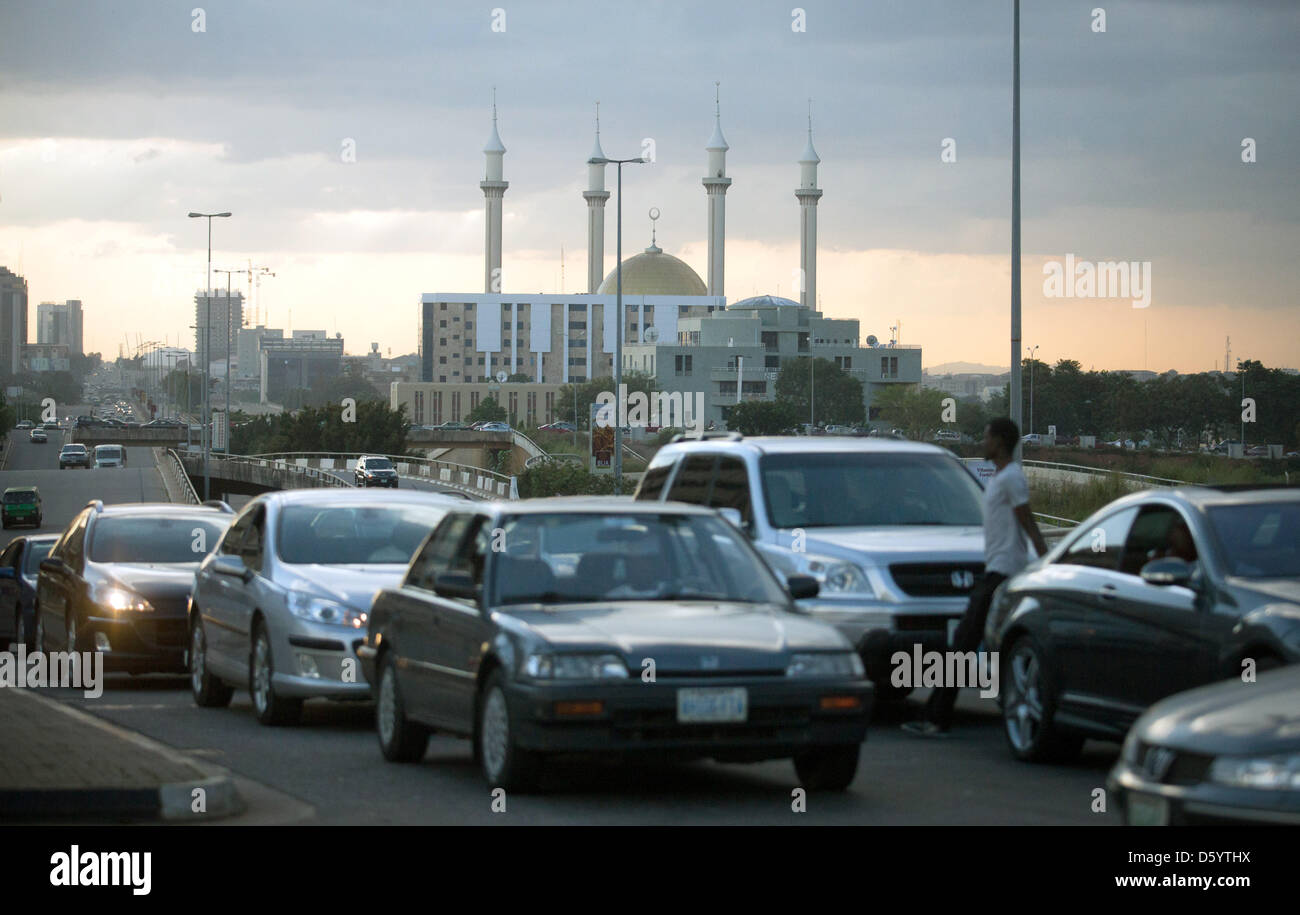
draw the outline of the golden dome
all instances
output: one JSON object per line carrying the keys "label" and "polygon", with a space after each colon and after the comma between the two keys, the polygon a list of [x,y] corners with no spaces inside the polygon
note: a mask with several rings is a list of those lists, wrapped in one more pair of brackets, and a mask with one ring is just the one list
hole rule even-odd
{"label": "golden dome", "polygon": [[[677,295],[704,296],[707,292],[706,284],[689,265],[652,244],[644,252],[622,261],[622,290],[625,295]],[[597,290],[598,294],[614,295],[616,291],[616,271],[612,271],[603,281]]]}

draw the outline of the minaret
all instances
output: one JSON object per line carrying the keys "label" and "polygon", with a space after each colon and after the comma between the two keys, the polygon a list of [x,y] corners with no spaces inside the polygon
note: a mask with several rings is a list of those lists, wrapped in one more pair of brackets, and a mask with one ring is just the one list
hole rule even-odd
{"label": "minaret", "polygon": [[801,174],[800,185],[794,193],[800,204],[801,220],[801,267],[803,279],[803,287],[800,300],[801,304],[813,310],[817,309],[816,286],[817,231],[817,206],[823,191],[817,187],[817,168],[820,160],[812,144],[811,101],[809,101],[808,130],[807,143],[799,161]]}
{"label": "minaret", "polygon": [[[605,186],[605,164],[588,164],[589,186],[583,195],[588,207],[588,294],[595,294],[603,279],[603,250],[605,215],[605,204],[610,195]],[[589,159],[604,159],[605,155],[600,144],[599,127],[599,102],[597,102],[596,115],[596,133],[595,142]]]}
{"label": "minaret", "polygon": [[725,176],[725,160],[728,147],[720,127],[720,104],[718,96],[718,85],[715,81],[715,125],[713,133],[706,147],[708,154],[708,173],[702,180],[708,199],[708,267],[707,294],[713,296],[724,296],[725,200],[725,194],[732,180]]}
{"label": "minaret", "polygon": [[485,179],[479,183],[485,198],[485,293],[498,293],[502,291],[500,276],[502,257],[502,209],[504,193],[509,183],[503,179],[503,158],[506,151],[497,131],[497,113],[494,87],[493,101],[492,131],[484,150],[486,161]]}

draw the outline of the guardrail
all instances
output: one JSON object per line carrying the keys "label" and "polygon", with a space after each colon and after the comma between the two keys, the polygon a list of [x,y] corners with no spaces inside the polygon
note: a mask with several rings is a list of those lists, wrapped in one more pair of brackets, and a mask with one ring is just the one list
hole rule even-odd
{"label": "guardrail", "polygon": [[[454,462],[404,455],[382,455],[367,451],[366,455],[386,458],[394,464],[400,478],[431,482],[482,499],[518,499],[517,478],[494,471]],[[337,472],[352,472],[362,454],[331,452],[291,452],[248,455],[247,459],[269,461],[289,466],[316,470],[343,486],[354,485],[334,475]]]}
{"label": "guardrail", "polygon": [[201,500],[190,479],[180,455],[173,448],[167,448],[164,452],[162,461],[158,463],[159,469],[169,483],[168,488],[169,493],[174,489],[178,491],[182,501],[197,505],[201,504]]}
{"label": "guardrail", "polygon": [[1067,470],[1075,472],[1084,472],[1101,476],[1107,475],[1116,476],[1150,486],[1184,486],[1197,485],[1187,481],[1168,478],[1164,478],[1091,466],[1056,462],[1046,462],[1026,459],[1021,462],[1025,465],[1052,469]]}

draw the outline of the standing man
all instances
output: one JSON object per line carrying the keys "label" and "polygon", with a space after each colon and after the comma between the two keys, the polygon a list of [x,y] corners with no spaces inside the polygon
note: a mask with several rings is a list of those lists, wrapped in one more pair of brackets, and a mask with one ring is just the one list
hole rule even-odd
{"label": "standing man", "polygon": [[[991,421],[984,431],[983,456],[995,465],[997,471],[985,490],[983,509],[984,544],[984,570],[974,586],[967,609],[955,632],[950,650],[956,652],[974,652],[980,644],[994,592],[1001,583],[1028,565],[1027,541],[1031,541],[1040,556],[1046,552],[1047,546],[1030,510],[1027,480],[1014,456],[1020,437],[1018,426],[1010,418],[1002,417]],[[934,689],[927,703],[923,720],[903,723],[903,729],[914,735],[932,737],[947,736],[959,688],[949,685]]]}

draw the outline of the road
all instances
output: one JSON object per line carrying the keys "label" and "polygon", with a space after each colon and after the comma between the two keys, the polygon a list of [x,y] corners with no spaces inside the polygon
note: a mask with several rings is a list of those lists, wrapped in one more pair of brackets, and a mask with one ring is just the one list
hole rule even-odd
{"label": "road", "polygon": [[[952,737],[925,741],[900,732],[899,723],[918,712],[924,690],[905,703],[880,708],[864,746],[857,780],[848,792],[808,796],[806,813],[791,812],[791,791],[798,786],[788,760],[749,765],[721,765],[710,762],[665,766],[563,763],[549,770],[542,794],[509,796],[505,813],[496,813],[466,741],[435,736],[423,762],[412,765],[386,764],[377,748],[371,704],[308,703],[300,726],[270,729],[256,723],[247,693],[238,693],[230,709],[212,710],[195,707],[184,677],[109,675],[102,697],[88,700],[76,690],[50,690],[48,695],[209,761],[308,805],[310,822],[337,824],[814,824],[1109,824],[1119,817],[1092,813],[1093,791],[1101,787],[1118,751],[1114,745],[1091,743],[1078,763],[1066,766],[1031,766],[1010,759],[992,701],[963,695]],[[128,470],[57,471],[58,444],[32,445],[23,438],[10,446],[0,485],[40,485],[45,504],[45,531],[58,532],[91,497],[113,502],[164,499],[149,448],[131,449]]]}

